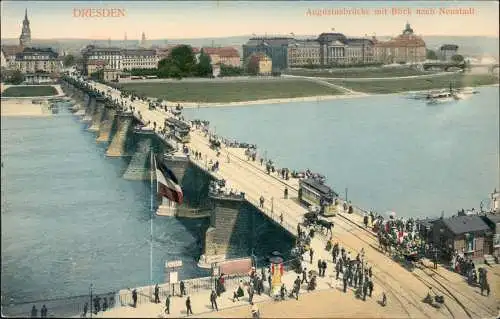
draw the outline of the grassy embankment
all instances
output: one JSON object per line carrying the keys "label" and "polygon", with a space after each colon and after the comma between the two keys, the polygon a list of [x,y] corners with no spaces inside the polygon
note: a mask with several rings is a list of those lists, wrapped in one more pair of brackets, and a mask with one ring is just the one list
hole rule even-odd
{"label": "grassy embankment", "polygon": [[373,78],[394,77],[411,76],[433,74],[437,72],[433,71],[420,71],[415,69],[399,67],[387,67],[383,68],[346,68],[342,69],[320,70],[309,69],[292,70],[286,73],[286,74],[298,76],[319,77],[332,78]]}
{"label": "grassy embankment", "polygon": [[305,80],[264,80],[260,81],[216,82],[177,82],[155,83],[128,83],[120,85],[125,89],[145,94],[146,96],[160,98],[171,101],[180,102],[204,102],[208,103],[221,102],[231,102],[250,101],[268,99],[280,99],[317,96],[338,95],[344,93],[335,89]]}
{"label": "grassy embankment", "polygon": [[498,75],[488,74],[469,74],[455,73],[448,75],[440,75],[433,77],[402,79],[372,80],[365,80],[361,81],[351,80],[328,80],[328,82],[342,86],[358,92],[382,94],[435,89],[449,88],[451,83],[453,88],[466,87],[472,87],[484,85],[499,84],[499,79]]}
{"label": "grassy embankment", "polygon": [[48,96],[57,95],[58,91],[52,86],[12,86],[5,89],[2,93],[2,97],[29,97]]}

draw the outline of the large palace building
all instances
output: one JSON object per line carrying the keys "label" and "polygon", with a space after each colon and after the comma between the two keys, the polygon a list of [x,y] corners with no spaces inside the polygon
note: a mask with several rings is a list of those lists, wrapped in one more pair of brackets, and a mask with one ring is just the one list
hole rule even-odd
{"label": "large palace building", "polygon": [[376,60],[385,63],[413,63],[425,61],[426,57],[426,45],[423,39],[415,34],[409,23],[407,23],[401,35],[387,41],[378,41],[375,43],[374,50]]}

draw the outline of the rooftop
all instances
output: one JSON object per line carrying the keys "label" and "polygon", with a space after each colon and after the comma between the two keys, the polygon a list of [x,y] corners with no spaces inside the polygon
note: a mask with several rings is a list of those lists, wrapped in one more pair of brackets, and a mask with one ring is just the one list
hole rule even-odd
{"label": "rooftop", "polygon": [[445,44],[440,47],[440,50],[458,50],[458,45],[450,44]]}
{"label": "rooftop", "polygon": [[474,216],[455,216],[448,218],[442,220],[443,224],[455,235],[459,235],[471,232],[477,232],[482,231],[489,230],[489,226],[483,221],[481,217],[476,215]]}

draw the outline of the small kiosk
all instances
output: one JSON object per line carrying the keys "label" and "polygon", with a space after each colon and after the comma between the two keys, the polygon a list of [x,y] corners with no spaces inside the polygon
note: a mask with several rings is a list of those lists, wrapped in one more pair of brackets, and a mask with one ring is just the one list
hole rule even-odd
{"label": "small kiosk", "polygon": [[284,273],[284,267],[283,263],[284,259],[276,252],[274,252],[272,257],[269,258],[270,264],[270,271],[272,279],[271,294],[271,295],[276,297],[277,296],[279,297],[280,293],[280,289],[282,284],[282,277]]}

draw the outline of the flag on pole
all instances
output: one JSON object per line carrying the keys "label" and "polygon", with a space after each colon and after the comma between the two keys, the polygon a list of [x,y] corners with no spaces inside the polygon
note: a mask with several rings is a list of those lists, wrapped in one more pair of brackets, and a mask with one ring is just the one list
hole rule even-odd
{"label": "flag on pole", "polygon": [[156,173],[157,185],[157,191],[159,195],[179,204],[183,203],[183,192],[175,175],[163,162],[160,158],[156,157],[155,160]]}

